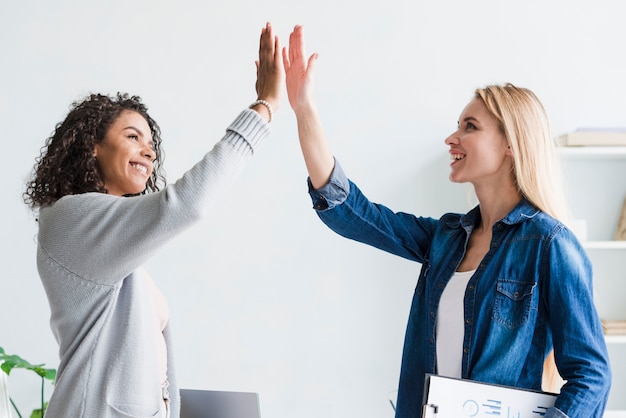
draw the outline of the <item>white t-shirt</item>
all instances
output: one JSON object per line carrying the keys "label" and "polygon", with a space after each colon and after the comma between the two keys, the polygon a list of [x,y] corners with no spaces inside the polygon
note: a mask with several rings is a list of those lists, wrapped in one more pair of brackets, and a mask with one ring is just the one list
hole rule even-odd
{"label": "white t-shirt", "polygon": [[436,328],[437,373],[443,376],[461,378],[462,368],[462,356],[464,333],[464,297],[467,285],[475,270],[463,272],[455,272],[443,291],[438,309]]}
{"label": "white t-shirt", "polygon": [[169,319],[169,306],[164,296],[151,277],[146,274],[145,278],[148,284],[150,291],[150,297],[152,305],[154,333],[156,340],[156,346],[158,359],[158,363],[162,385],[167,381],[167,348],[165,339],[163,333]]}

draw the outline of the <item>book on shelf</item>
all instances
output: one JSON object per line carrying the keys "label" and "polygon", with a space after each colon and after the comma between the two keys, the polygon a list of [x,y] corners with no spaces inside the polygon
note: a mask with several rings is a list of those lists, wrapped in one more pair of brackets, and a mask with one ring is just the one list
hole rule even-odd
{"label": "book on shelf", "polygon": [[556,139],[557,143],[562,146],[626,146],[626,128],[616,128],[612,129],[608,128],[581,128],[574,131],[560,135]]}
{"label": "book on shelf", "polygon": [[605,335],[626,335],[626,320],[601,320],[603,329]]}

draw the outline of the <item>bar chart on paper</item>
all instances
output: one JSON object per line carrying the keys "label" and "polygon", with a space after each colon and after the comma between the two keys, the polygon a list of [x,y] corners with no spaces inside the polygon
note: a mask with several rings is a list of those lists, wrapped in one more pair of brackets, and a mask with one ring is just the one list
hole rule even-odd
{"label": "bar chart on paper", "polygon": [[451,418],[495,416],[505,418],[527,418],[544,416],[548,408],[554,405],[556,396],[551,394],[517,389],[513,388],[433,375],[428,375],[427,380],[427,393],[423,413],[424,418]]}

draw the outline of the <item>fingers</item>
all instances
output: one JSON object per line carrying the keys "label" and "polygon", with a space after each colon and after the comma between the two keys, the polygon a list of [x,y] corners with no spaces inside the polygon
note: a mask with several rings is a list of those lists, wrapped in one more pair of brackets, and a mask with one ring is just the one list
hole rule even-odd
{"label": "fingers", "polygon": [[259,55],[266,54],[270,56],[274,54],[274,46],[275,46],[273,30],[270,22],[266,22],[266,26],[262,28],[259,45]]}
{"label": "fingers", "polygon": [[282,87],[285,80],[290,103],[293,108],[306,108],[312,101],[312,84],[313,72],[318,55],[317,52],[307,57],[305,48],[304,35],[302,25],[296,25],[290,35],[288,47],[281,47],[280,40],[274,33],[272,26],[268,21],[261,31],[259,47],[259,56],[256,62],[257,78],[255,86],[259,98],[269,102],[277,107],[280,101]]}
{"label": "fingers", "polygon": [[286,71],[288,71],[290,66],[290,63],[288,53],[289,55],[287,47],[283,47],[282,53],[283,61],[283,65]]}
{"label": "fingers", "polygon": [[261,31],[259,43],[259,54],[258,58],[255,62],[257,75],[255,86],[258,98],[267,101],[276,110],[280,103],[281,91],[284,81],[284,71],[281,51],[280,40],[274,34],[272,26],[268,21]]}
{"label": "fingers", "polygon": [[313,72],[315,67],[316,60],[318,59],[318,55],[316,52],[309,57],[307,65],[307,71]]}
{"label": "fingers", "polygon": [[273,30],[271,23],[267,22],[265,27],[262,29],[259,46],[259,60],[265,59],[269,61],[274,61],[274,65],[281,65],[281,48],[280,41],[279,37],[274,35]]}
{"label": "fingers", "polygon": [[275,36],[274,45],[272,53],[273,53],[273,58],[276,66],[278,66],[282,65],[281,51],[281,47],[280,40],[278,36]]}
{"label": "fingers", "polygon": [[294,29],[290,35],[289,44],[289,57],[292,64],[299,60],[303,60],[305,55],[305,51],[303,31],[303,27],[300,25],[295,25]]}

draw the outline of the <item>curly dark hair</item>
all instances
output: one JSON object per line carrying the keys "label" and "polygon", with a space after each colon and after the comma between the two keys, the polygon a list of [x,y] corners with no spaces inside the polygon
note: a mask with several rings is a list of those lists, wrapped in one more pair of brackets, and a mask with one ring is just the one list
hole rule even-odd
{"label": "curly dark hair", "polygon": [[135,111],[144,117],[150,128],[154,146],[155,157],[153,171],[142,194],[157,191],[166,184],[164,171],[162,167],[164,155],[161,146],[160,128],[147,112],[147,107],[138,96],[130,96],[126,93],[117,93],[116,97],[100,94],[91,94],[81,101],[77,101],[71,104],[69,112],[65,120],[57,124],[54,132],[46,141],[34,166],[32,177],[27,183],[27,188],[23,195],[25,203],[33,209],[52,203],[65,196],[90,192],[107,193],[103,180],[97,168],[94,152],[95,145],[103,141],[108,130],[123,111],[128,110]]}

